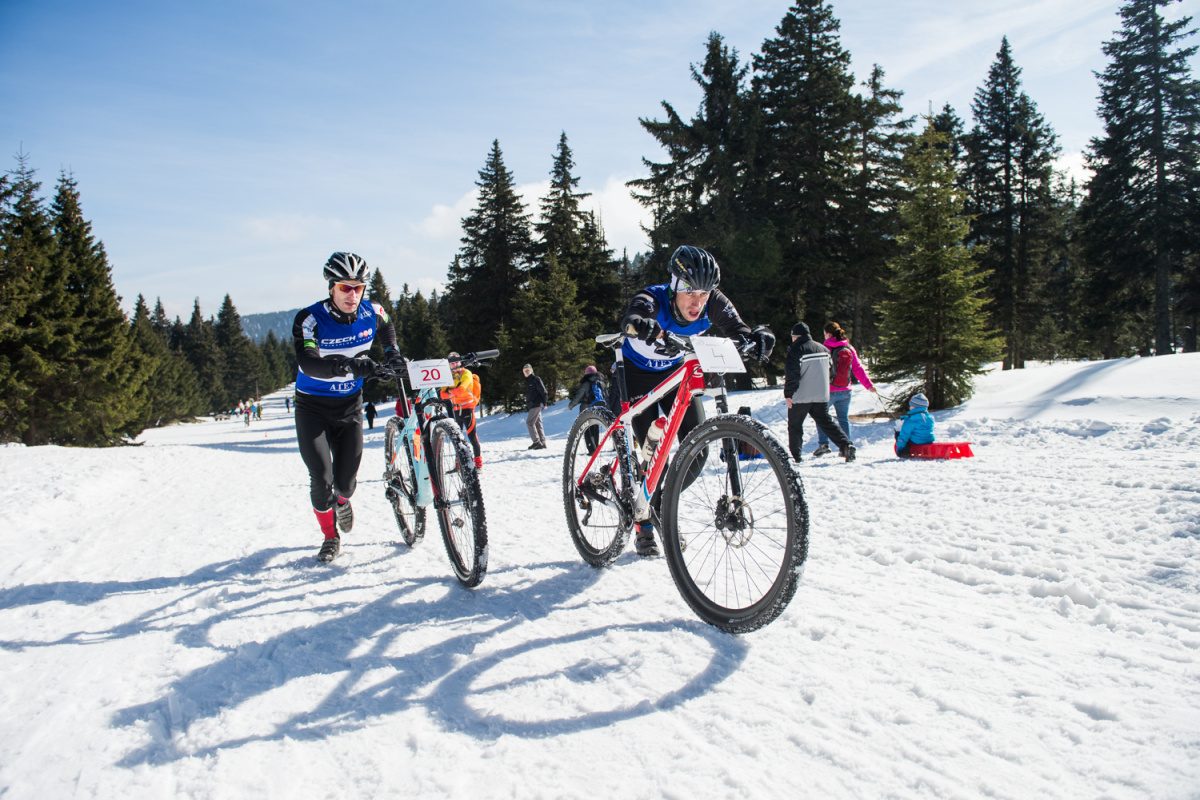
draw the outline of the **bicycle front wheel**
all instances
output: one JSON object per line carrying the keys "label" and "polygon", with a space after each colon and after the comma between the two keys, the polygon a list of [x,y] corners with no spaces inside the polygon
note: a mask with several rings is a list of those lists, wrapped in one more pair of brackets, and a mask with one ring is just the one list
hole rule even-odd
{"label": "bicycle front wheel", "polygon": [[431,447],[430,468],[435,481],[436,493],[435,503],[447,553],[456,576],[465,587],[475,587],[480,583],[487,569],[488,548],[485,513],[478,473],[475,467],[471,448],[457,423],[448,419],[434,420],[430,427]]}
{"label": "bicycle front wheel", "polygon": [[604,449],[592,464],[591,470],[584,472],[599,439],[615,419],[606,409],[594,408],[581,413],[569,432],[563,465],[563,495],[568,527],[573,543],[583,559],[594,567],[606,566],[619,556],[626,545],[631,530],[628,516],[632,510],[632,488],[623,471],[629,456],[624,429],[616,429],[605,443]]}
{"label": "bicycle front wheel", "polygon": [[423,537],[425,530],[425,508],[417,506],[415,474],[412,453],[403,437],[403,422],[396,417],[391,417],[386,425],[384,445],[385,453],[385,494],[392,508],[403,541],[410,546]]}
{"label": "bicycle front wheel", "polygon": [[[808,548],[808,515],[802,485],[782,444],[764,425],[743,415],[724,414],[702,423],[686,436],[671,464],[664,486],[661,506],[665,555],[674,580],[686,603],[706,622],[731,633],[751,632],[774,620],[787,606],[795,592]],[[695,480],[688,484],[688,474],[696,474]]]}

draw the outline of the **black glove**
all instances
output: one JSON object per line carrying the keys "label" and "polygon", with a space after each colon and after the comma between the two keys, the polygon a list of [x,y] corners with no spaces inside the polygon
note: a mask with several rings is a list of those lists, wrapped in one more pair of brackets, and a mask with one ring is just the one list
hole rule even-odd
{"label": "black glove", "polygon": [[630,316],[627,321],[628,325],[633,327],[636,333],[637,338],[649,344],[653,344],[662,332],[662,329],[656,319],[634,316]]}
{"label": "black glove", "polygon": [[397,374],[403,374],[406,370],[407,364],[406,359],[402,356],[398,350],[390,350],[385,353],[385,362],[388,368]]}
{"label": "black glove", "polygon": [[379,365],[368,356],[358,356],[350,360],[351,371],[354,377],[367,379],[375,376],[380,370]]}
{"label": "black glove", "polygon": [[761,362],[765,362],[769,359],[776,341],[774,334],[765,326],[758,326],[752,331],[750,335],[756,346],[755,351],[756,358]]}

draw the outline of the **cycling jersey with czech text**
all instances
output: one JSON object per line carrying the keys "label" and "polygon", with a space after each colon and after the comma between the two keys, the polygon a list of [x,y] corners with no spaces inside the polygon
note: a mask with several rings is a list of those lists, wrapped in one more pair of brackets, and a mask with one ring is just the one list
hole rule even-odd
{"label": "cycling jersey with czech text", "polygon": [[[726,335],[748,330],[725,296],[715,289],[700,316],[694,323],[682,323],[676,319],[671,309],[671,294],[667,283],[643,288],[631,301],[627,314],[633,313],[642,316],[648,316],[652,313],[663,330],[683,336],[694,336],[704,333],[715,323]],[[677,367],[683,360],[683,353],[668,357],[656,352],[653,345],[649,345],[639,339],[627,336],[622,347],[623,355],[627,362],[644,371],[663,372]],[[714,313],[710,319],[710,310]]]}
{"label": "cycling jersey with czech text", "polygon": [[[387,321],[387,315],[377,303],[367,301],[360,303],[355,319],[349,323],[338,322],[331,313],[328,299],[314,304],[301,311],[296,322],[305,352],[321,358],[334,355],[350,358],[368,353],[375,338],[377,325]],[[305,373],[301,364],[297,370],[296,391],[305,394],[332,397],[349,397],[361,391],[364,379],[349,376],[317,377]]]}

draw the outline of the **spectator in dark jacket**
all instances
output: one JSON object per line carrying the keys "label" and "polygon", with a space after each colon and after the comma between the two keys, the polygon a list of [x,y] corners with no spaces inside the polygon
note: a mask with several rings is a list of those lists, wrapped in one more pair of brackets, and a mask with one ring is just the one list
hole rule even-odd
{"label": "spectator in dark jacket", "polygon": [[784,393],[788,410],[789,449],[795,461],[800,461],[803,438],[803,423],[810,414],[817,426],[839,447],[841,455],[848,461],[855,460],[855,449],[844,432],[831,417],[829,411],[829,351],[821,344],[813,341],[808,325],[800,321],[791,329],[792,341],[786,357]]}
{"label": "spectator in dark jacket", "polygon": [[523,371],[526,381],[525,395],[527,416],[526,421],[527,427],[532,443],[527,449],[546,449],[546,439],[541,417],[542,411],[548,402],[548,393],[542,380],[534,374],[532,366],[528,363],[523,366]]}

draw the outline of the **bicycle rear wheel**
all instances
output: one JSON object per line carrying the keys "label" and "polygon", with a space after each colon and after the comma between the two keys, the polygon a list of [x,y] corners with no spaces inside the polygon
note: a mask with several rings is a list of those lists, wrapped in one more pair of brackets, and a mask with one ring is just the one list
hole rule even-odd
{"label": "bicycle rear wheel", "polygon": [[430,469],[435,481],[436,493],[435,503],[446,549],[456,577],[465,587],[475,587],[480,583],[487,569],[488,545],[485,514],[478,472],[475,467],[471,448],[457,423],[449,419],[434,420],[430,427],[431,447]]}
{"label": "bicycle rear wheel", "polygon": [[384,445],[385,453],[385,467],[384,478],[386,485],[385,494],[392,508],[403,541],[410,546],[424,536],[426,512],[425,508],[416,505],[416,488],[413,455],[403,437],[403,423],[399,418],[391,417],[386,425]]}
{"label": "bicycle rear wheel", "polygon": [[580,414],[568,434],[563,466],[563,495],[568,527],[573,543],[583,559],[594,567],[608,566],[625,548],[631,530],[628,515],[632,509],[632,488],[622,472],[622,465],[628,463],[628,449],[624,429],[616,429],[604,444],[604,448],[587,474],[583,474],[595,444],[615,419],[606,409],[594,408]]}
{"label": "bicycle rear wheel", "polygon": [[[777,618],[793,597],[808,550],[808,512],[801,483],[782,444],[761,422],[729,413],[704,422],[687,435],[673,460],[665,482],[661,507],[665,555],[674,581],[685,601],[705,621],[728,632],[739,633],[756,630]],[[698,475],[693,483],[685,484],[690,471]]]}

